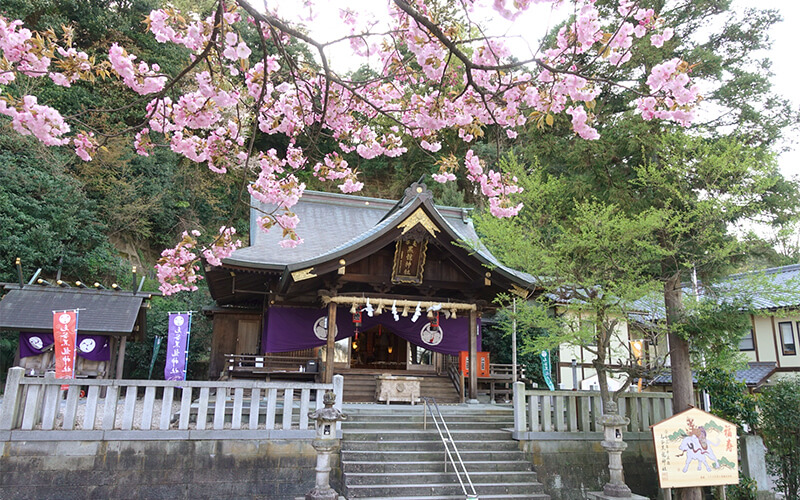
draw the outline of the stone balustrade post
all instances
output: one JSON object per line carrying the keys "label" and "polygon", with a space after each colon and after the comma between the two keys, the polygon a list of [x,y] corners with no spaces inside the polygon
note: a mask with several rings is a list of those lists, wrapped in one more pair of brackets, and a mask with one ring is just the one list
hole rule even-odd
{"label": "stone balustrade post", "polygon": [[513,385],[513,401],[514,423],[514,428],[515,432],[526,432],[526,407],[527,403],[525,395],[525,384],[522,382],[515,382]]}
{"label": "stone balustrade post", "polygon": [[22,393],[22,388],[21,381],[24,376],[25,370],[20,367],[14,367],[9,370],[5,388],[2,406],[0,409],[0,430],[12,430],[15,426],[18,420]]}

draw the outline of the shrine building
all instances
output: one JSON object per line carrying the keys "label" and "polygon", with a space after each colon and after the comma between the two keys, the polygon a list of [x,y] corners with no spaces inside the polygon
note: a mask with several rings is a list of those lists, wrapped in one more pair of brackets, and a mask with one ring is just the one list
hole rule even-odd
{"label": "shrine building", "polygon": [[[265,233],[257,227],[256,218],[274,209],[251,199],[250,246],[237,250],[219,266],[207,266],[205,275],[216,306],[205,311],[213,318],[213,336],[209,376],[330,381],[335,372],[345,376],[345,400],[348,401],[348,381],[390,374],[444,379],[464,400],[477,398],[477,373],[483,368],[478,354],[481,350],[481,317],[496,310],[493,300],[500,292],[529,296],[533,277],[504,266],[481,245],[469,216],[471,209],[436,206],[424,184],[415,183],[397,200],[307,191],[293,210],[301,218],[296,233],[306,241],[294,248],[281,248],[278,243],[283,238],[279,227]],[[459,374],[458,362],[469,352],[466,383]],[[374,400],[369,388],[360,400]]]}
{"label": "shrine building", "polygon": [[150,298],[161,293],[141,291],[141,284],[138,290],[124,291],[115,284],[113,289],[90,288],[78,281],[73,287],[59,281],[60,285],[50,283],[42,279],[36,280],[37,275],[27,284],[22,281],[20,268],[20,283],[0,283],[6,293],[0,302],[0,331],[10,331],[19,332],[19,343],[14,365],[24,368],[27,375],[41,376],[55,368],[53,313],[57,311],[80,311],[79,328],[76,339],[75,378],[122,378],[127,340],[141,341],[145,339],[147,311],[150,307]]}

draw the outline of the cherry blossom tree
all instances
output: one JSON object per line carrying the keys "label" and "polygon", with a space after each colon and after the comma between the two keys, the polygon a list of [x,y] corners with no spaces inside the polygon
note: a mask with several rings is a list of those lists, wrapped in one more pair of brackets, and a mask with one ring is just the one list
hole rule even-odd
{"label": "cherry blossom tree", "polygon": [[[535,3],[565,4],[572,12],[548,44],[527,55],[513,53],[503,36],[494,36],[473,19],[480,11],[480,0],[462,0],[445,4],[432,0],[394,0],[387,2],[387,26],[378,25],[342,8],[341,21],[350,33],[333,41],[311,37],[307,26],[331,20],[315,19],[312,0],[285,13],[269,2],[258,8],[245,0],[218,0],[214,12],[206,17],[168,7],[151,11],[145,21],[156,42],[184,47],[188,62],[178,74],[165,74],[158,65],[142,61],[116,43],[109,46],[107,59],[99,61],[72,47],[72,33],[32,32],[20,20],[0,19],[0,113],[10,118],[13,129],[51,146],[70,146],[85,162],[113,133],[88,126],[82,113],[66,116],[26,92],[4,92],[23,89],[25,79],[48,78],[61,87],[99,78],[117,78],[134,93],[128,106],[141,106],[144,119],[131,129],[137,154],[147,156],[157,147],[167,148],[221,175],[246,168],[254,178],[247,188],[252,197],[274,208],[257,219],[261,229],[283,231],[283,248],[303,243],[295,230],[300,219],[291,211],[306,189],[298,174],[307,171],[347,193],[358,192],[364,184],[345,157],[354,153],[364,159],[401,156],[412,146],[428,151],[441,168],[433,177],[437,182],[453,181],[459,169],[488,201],[492,215],[512,218],[523,206],[514,198],[521,190],[512,175],[486,165],[471,148],[461,160],[442,151],[442,133],[453,132],[467,145],[477,142],[489,129],[513,139],[523,126],[549,127],[558,113],[569,114],[574,132],[585,140],[598,139],[593,112],[600,85],[626,86],[614,75],[640,45],[661,46],[673,33],[655,11],[632,0],[621,0],[615,10],[603,16],[592,0],[493,0],[494,14],[511,20]],[[688,126],[699,96],[690,79],[691,63],[675,58],[648,69],[647,86],[630,105],[645,119],[670,120]],[[240,246],[232,228],[222,227],[210,246],[198,247],[198,231],[186,232],[176,247],[164,251],[156,269],[164,294],[196,289],[201,256],[214,266]],[[344,44],[371,71],[372,77],[358,79],[331,66],[329,53]],[[256,151],[255,142],[258,135],[285,136],[288,146],[283,150]],[[247,43],[246,30],[256,31],[256,43]],[[289,50],[299,44],[305,51]]]}

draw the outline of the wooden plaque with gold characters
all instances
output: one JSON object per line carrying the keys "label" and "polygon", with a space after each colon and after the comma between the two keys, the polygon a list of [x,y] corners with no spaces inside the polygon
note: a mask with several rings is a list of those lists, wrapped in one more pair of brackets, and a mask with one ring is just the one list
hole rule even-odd
{"label": "wooden plaque with gold characters", "polygon": [[661,488],[676,488],[738,484],[738,455],[736,426],[732,423],[696,408],[691,408],[667,419],[651,427],[654,441],[660,484]]}
{"label": "wooden plaque with gold characters", "polygon": [[403,239],[397,241],[396,246],[392,276],[392,283],[422,284],[426,256],[427,244],[427,240]]}

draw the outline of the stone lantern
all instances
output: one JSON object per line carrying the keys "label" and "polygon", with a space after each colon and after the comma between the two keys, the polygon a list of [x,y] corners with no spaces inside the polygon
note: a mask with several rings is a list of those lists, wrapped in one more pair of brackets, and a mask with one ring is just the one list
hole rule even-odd
{"label": "stone lantern", "polygon": [[600,421],[604,428],[604,439],[601,443],[602,447],[607,451],[609,458],[609,469],[610,479],[603,489],[603,493],[610,497],[631,497],[631,490],[624,482],[622,462],[622,452],[627,448],[627,444],[623,440],[623,429],[630,423],[629,419],[618,414],[616,404],[612,402],[607,403],[608,408],[601,417]]}
{"label": "stone lantern", "polygon": [[604,413],[598,421],[604,428],[604,438],[600,445],[607,451],[609,459],[609,482],[605,484],[602,492],[588,492],[586,497],[592,500],[605,500],[622,498],[632,500],[647,500],[647,498],[633,493],[625,483],[623,474],[622,455],[627,446],[623,439],[623,431],[631,421],[627,418],[618,414],[618,408],[615,402],[609,401],[604,403]]}
{"label": "stone lantern", "polygon": [[311,444],[317,452],[316,475],[315,488],[305,495],[305,500],[338,500],[338,495],[335,490],[331,488],[329,482],[331,467],[331,454],[340,445],[336,435],[336,422],[346,419],[347,417],[334,407],[335,401],[335,395],[331,390],[324,394],[323,401],[324,407],[308,414],[309,418],[316,420],[316,437]]}

